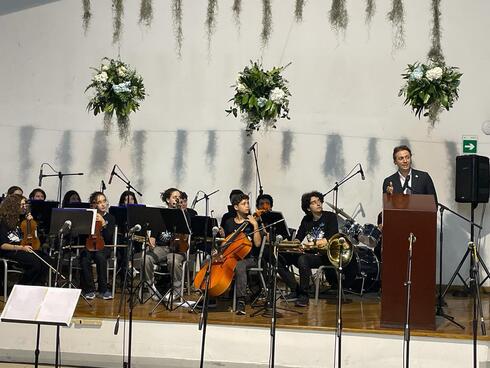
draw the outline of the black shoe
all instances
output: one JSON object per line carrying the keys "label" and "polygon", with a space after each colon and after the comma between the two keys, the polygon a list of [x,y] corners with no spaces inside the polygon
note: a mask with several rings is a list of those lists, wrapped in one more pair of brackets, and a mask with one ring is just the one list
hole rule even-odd
{"label": "black shoe", "polygon": [[288,301],[296,301],[298,298],[298,296],[296,292],[291,292],[287,294],[284,297],[285,300]]}
{"label": "black shoe", "polygon": [[309,304],[309,298],[306,296],[300,296],[296,302],[295,301],[295,306],[300,307],[307,307]]}
{"label": "black shoe", "polygon": [[245,310],[246,306],[245,302],[240,300],[237,304],[236,314],[239,315],[246,315],[246,311]]}

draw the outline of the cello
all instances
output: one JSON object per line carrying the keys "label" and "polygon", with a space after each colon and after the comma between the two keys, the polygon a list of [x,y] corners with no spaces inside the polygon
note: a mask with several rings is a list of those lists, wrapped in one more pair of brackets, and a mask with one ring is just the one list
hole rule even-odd
{"label": "cello", "polygon": [[[246,219],[234,232],[230,234],[224,239],[224,243],[220,247],[220,251],[212,257],[211,262],[210,277],[208,291],[209,296],[214,297],[218,296],[224,293],[230,286],[234,277],[235,269],[238,262],[246,257],[250,252],[253,246],[252,242],[245,233],[245,229],[249,223]],[[205,276],[210,263],[206,263],[199,271],[196,275],[194,281],[194,287],[201,290],[205,290]],[[259,210],[252,216],[258,217],[267,210]]]}
{"label": "cello", "polygon": [[[21,222],[20,227],[22,234],[22,239],[20,244],[23,246],[31,246],[33,250],[39,250],[41,244],[40,240],[37,236],[37,222],[33,219],[25,219]],[[26,211],[29,216],[30,214],[30,209],[31,208],[27,207]]]}

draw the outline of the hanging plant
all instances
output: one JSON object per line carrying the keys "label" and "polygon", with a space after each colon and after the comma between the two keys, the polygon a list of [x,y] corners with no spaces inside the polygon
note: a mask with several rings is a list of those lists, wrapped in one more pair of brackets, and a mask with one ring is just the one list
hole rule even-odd
{"label": "hanging plant", "polygon": [[416,116],[419,118],[421,114],[428,117],[432,127],[438,119],[438,116],[444,107],[448,111],[452,108],[453,104],[459,97],[458,90],[462,73],[459,73],[457,67],[448,67],[443,63],[430,61],[428,65],[419,63],[409,64],[405,72],[402,76],[406,83],[399,91],[399,96],[405,95],[404,105],[410,105]]}
{"label": "hanging plant", "polygon": [[241,0],[234,0],[232,8],[236,25],[239,27],[240,27],[240,16],[242,7],[242,3]]}
{"label": "hanging plant", "polygon": [[82,25],[83,27],[85,35],[86,34],[90,23],[91,16],[92,14],[91,13],[90,0],[84,0],[82,1],[83,7]]}
{"label": "hanging plant", "polygon": [[236,85],[232,86],[235,90],[235,96],[229,100],[234,104],[229,109],[225,110],[228,114],[232,113],[236,117],[241,113],[243,119],[246,124],[246,130],[249,135],[255,130],[259,130],[263,124],[265,128],[274,127],[277,119],[282,118],[289,119],[289,97],[291,95],[287,86],[289,82],[280,75],[289,64],[283,67],[274,67],[270,70],[266,71],[259,62],[251,62],[251,66],[246,66],[243,71],[239,73]]}
{"label": "hanging plant", "polygon": [[440,20],[441,14],[439,6],[440,4],[440,0],[432,0],[432,5],[433,21],[431,33],[431,48],[428,54],[429,59],[442,63],[444,62],[444,58],[441,45],[441,37]]}
{"label": "hanging plant", "polygon": [[404,9],[402,0],[392,0],[392,10],[387,14],[388,20],[392,23],[393,41],[393,49],[397,50],[405,46],[404,31]]}
{"label": "hanging plant", "polygon": [[183,36],[182,19],[182,0],[173,0],[172,7],[172,11],[173,25],[175,37],[177,45],[177,52],[179,59],[182,57]]}
{"label": "hanging plant", "polygon": [[296,0],[295,11],[295,18],[297,22],[301,22],[303,19],[303,10],[305,1],[303,0]]}
{"label": "hanging plant", "polygon": [[113,44],[114,44],[120,41],[120,38],[122,30],[122,18],[124,11],[124,9],[123,0],[112,0],[113,18]]}
{"label": "hanging plant", "polygon": [[272,31],[272,11],[271,4],[270,0],[263,0],[263,7],[262,30],[261,35],[262,45],[264,46],[268,43],[270,35],[271,35]]}
{"label": "hanging plant", "polygon": [[365,20],[366,24],[370,25],[372,20],[375,13],[376,7],[375,0],[367,0],[366,5],[365,14],[366,12],[366,18]]}
{"label": "hanging plant", "polygon": [[96,73],[85,90],[93,89],[96,93],[90,100],[87,106],[87,111],[93,111],[95,116],[100,113],[104,113],[104,127],[107,134],[110,130],[114,111],[116,114],[120,140],[126,142],[129,136],[129,116],[131,112],[136,112],[140,106],[140,101],[144,100],[146,93],[142,77],[137,75],[136,71],[127,64],[119,60],[110,59],[104,56],[100,68],[92,68]]}
{"label": "hanging plant", "polygon": [[208,0],[207,14],[206,21],[207,32],[208,42],[208,50],[210,47],[212,34],[213,34],[215,29],[216,23],[217,7],[218,7],[217,0]]}
{"label": "hanging plant", "polygon": [[345,32],[348,24],[348,15],[346,7],[346,0],[332,0],[331,10],[329,12],[329,17],[332,28],[337,32],[341,30]]}
{"label": "hanging plant", "polygon": [[140,9],[139,23],[142,24],[142,23],[146,25],[148,27],[150,26],[153,19],[153,15],[152,0],[141,0]]}

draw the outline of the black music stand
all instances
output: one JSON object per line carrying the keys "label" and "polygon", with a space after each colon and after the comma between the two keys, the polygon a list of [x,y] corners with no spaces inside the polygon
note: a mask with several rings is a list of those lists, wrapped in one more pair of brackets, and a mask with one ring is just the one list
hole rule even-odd
{"label": "black music stand", "polygon": [[40,233],[40,235],[48,235],[50,232],[51,217],[52,209],[58,208],[60,202],[54,201],[29,200],[29,205],[30,203],[31,214],[38,225],[38,230]]}
{"label": "black music stand", "polygon": [[[160,208],[160,213],[163,221],[168,229],[174,234],[189,234],[189,242],[191,233],[190,224],[190,218],[188,217],[183,209]],[[170,271],[171,275],[171,286],[168,291],[164,294],[160,300],[150,313],[151,315],[161,303],[168,297],[168,301],[165,305],[166,309],[172,311],[177,309],[183,305],[187,304],[190,308],[190,303],[186,300],[180,291],[174,289],[174,272],[175,256],[176,250],[170,249],[172,253],[172,266]],[[175,308],[173,308],[174,294],[176,294],[180,297],[181,301]],[[181,283],[185,281],[185,275],[182,275]]]}
{"label": "black music stand", "polygon": [[63,208],[83,208],[87,209],[91,208],[91,204],[88,202],[72,202],[74,203],[69,203],[65,204]]}
{"label": "black music stand", "polygon": [[[56,268],[57,272],[54,285],[56,288],[58,285],[58,275],[61,270],[61,262],[63,258],[63,252],[64,248],[63,243],[65,234],[59,229],[62,229],[67,221],[72,222],[68,232],[73,236],[86,235],[93,235],[95,231],[96,215],[97,211],[94,209],[79,209],[53,208],[51,216],[50,231],[50,235],[55,235],[59,237],[59,248]],[[70,243],[67,247],[70,249]],[[71,256],[70,258],[70,267],[71,265]]]}

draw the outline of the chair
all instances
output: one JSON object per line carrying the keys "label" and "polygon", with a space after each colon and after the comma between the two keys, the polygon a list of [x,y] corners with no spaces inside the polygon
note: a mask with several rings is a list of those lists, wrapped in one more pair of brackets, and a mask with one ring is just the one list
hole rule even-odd
{"label": "chair", "polygon": [[0,262],[4,263],[3,264],[4,276],[3,274],[4,294],[3,292],[4,298],[4,302],[7,302],[8,296],[8,275],[11,274],[21,274],[24,272],[15,266],[19,264],[18,263],[12,260],[4,258],[0,258]]}
{"label": "chair", "polygon": [[332,269],[336,271],[336,274],[338,278],[338,274],[336,268],[332,265],[321,265],[317,270],[313,276],[314,281],[315,285],[315,304],[318,305],[319,293],[321,279],[325,276],[325,270],[328,269]]}

